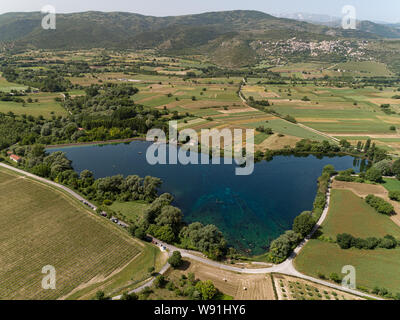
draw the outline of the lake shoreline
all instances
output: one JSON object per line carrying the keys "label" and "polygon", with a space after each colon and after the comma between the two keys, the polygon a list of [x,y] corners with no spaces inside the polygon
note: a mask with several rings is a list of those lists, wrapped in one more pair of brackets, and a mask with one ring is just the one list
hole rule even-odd
{"label": "lake shoreline", "polygon": [[134,174],[141,177],[148,176],[159,177],[163,182],[160,192],[167,192],[173,194],[177,205],[183,212],[186,223],[200,222],[204,224],[215,224],[224,234],[229,243],[241,252],[250,256],[256,256],[265,253],[266,247],[284,231],[290,229],[294,218],[301,212],[311,209],[317,187],[316,182],[324,165],[332,164],[340,170],[360,166],[354,162],[357,158],[330,153],[331,158],[320,155],[301,153],[300,156],[286,150],[283,155],[274,154],[273,160],[259,161],[257,165],[258,174],[243,177],[234,175],[235,165],[208,166],[200,165],[151,166],[143,157],[150,142],[134,142],[130,144],[108,144],[100,147],[98,142],[94,147],[86,144],[77,149],[72,146],[49,149],[49,154],[58,151],[66,152],[66,157],[73,161],[74,170],[78,173],[86,169],[94,171],[96,179],[121,174],[125,176]]}
{"label": "lake shoreline", "polygon": [[45,146],[45,149],[53,149],[71,147],[89,146],[94,145],[92,146],[100,145],[115,144],[119,144],[131,142],[136,141],[147,141],[145,137],[134,137],[136,138],[120,139],[102,141],[82,142],[73,143],[69,143],[53,145],[49,145]]}

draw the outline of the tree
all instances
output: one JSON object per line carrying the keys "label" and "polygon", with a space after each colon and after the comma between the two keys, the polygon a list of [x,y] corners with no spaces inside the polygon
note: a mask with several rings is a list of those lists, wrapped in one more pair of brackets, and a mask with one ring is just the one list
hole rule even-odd
{"label": "tree", "polygon": [[380,171],[376,168],[373,167],[366,171],[365,178],[370,181],[375,182],[380,182],[382,179],[382,175]]}
{"label": "tree", "polygon": [[179,236],[181,243],[184,248],[195,249],[199,250],[206,254],[209,258],[214,259],[219,259],[226,253],[227,243],[223,236],[221,232],[216,226],[212,225],[208,225],[204,226],[203,224],[197,222],[183,228],[180,232]]}
{"label": "tree", "polygon": [[293,227],[293,231],[300,234],[303,237],[307,236],[310,233],[313,228],[315,224],[315,222],[311,214],[311,212],[304,212],[298,216],[294,219]]}
{"label": "tree", "polygon": [[335,282],[338,283],[342,282],[341,281],[341,279],[337,273],[331,273],[330,275],[330,279]]}
{"label": "tree", "polygon": [[168,260],[168,263],[175,269],[179,268],[182,264],[182,257],[180,252],[178,251],[174,251],[172,255]]}
{"label": "tree", "polygon": [[269,254],[269,259],[274,263],[280,263],[284,261],[289,256],[292,251],[301,240],[301,235],[291,230],[289,230],[282,235],[271,243]]}
{"label": "tree", "polygon": [[168,205],[161,209],[161,213],[160,214],[155,220],[156,224],[160,226],[170,226],[175,233],[179,231],[180,225],[181,225],[183,216],[181,210],[175,207]]}
{"label": "tree", "polygon": [[391,176],[393,173],[392,168],[392,164],[391,160],[386,159],[374,164],[373,168],[375,168],[380,171],[381,175],[384,176]]}
{"label": "tree", "polygon": [[166,285],[166,281],[164,276],[163,275],[159,275],[155,278],[154,282],[154,286],[157,288],[162,288]]}
{"label": "tree", "polygon": [[397,176],[398,177],[400,177],[400,159],[398,160],[397,160],[393,163],[392,168],[393,174]]}
{"label": "tree", "polygon": [[345,139],[341,139],[343,140],[340,140],[340,145],[344,148],[348,148],[352,145]]}
{"label": "tree", "polygon": [[169,225],[164,226],[160,226],[152,224],[148,229],[147,232],[149,233],[160,240],[169,243],[175,242],[174,241],[176,237],[175,234],[172,229]]}
{"label": "tree", "polygon": [[101,291],[97,291],[94,299],[97,300],[109,300],[109,297],[106,296],[104,292],[105,291],[103,291],[99,290]]}
{"label": "tree", "polygon": [[366,143],[364,148],[364,152],[367,153],[370,148],[371,144],[371,139],[368,139]]}
{"label": "tree", "polygon": [[200,292],[202,301],[203,300],[211,300],[215,297],[218,292],[218,291],[211,280],[207,280],[208,281],[200,281],[195,285],[196,290]]}
{"label": "tree", "polygon": [[352,247],[354,243],[355,240],[353,236],[349,234],[344,233],[342,234],[338,234],[337,237],[337,242],[341,249],[348,249]]}
{"label": "tree", "polygon": [[138,300],[138,295],[136,293],[132,293],[130,294],[126,292],[124,292],[121,297],[121,300],[125,300],[130,301]]}

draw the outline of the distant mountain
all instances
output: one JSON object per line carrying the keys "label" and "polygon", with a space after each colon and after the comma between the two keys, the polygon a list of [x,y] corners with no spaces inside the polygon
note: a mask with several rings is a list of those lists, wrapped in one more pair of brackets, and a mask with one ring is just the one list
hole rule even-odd
{"label": "distant mountain", "polygon": [[338,17],[331,16],[329,15],[320,14],[306,13],[298,12],[296,13],[281,13],[274,15],[277,17],[290,19],[308,22],[311,23],[315,23],[319,24],[328,25],[339,26],[338,21],[342,20]]}
{"label": "distant mountain", "polygon": [[[357,26],[358,30],[376,35],[383,38],[389,38],[396,39],[400,38],[400,24],[393,24],[376,22],[368,21],[357,21]],[[340,28],[342,23],[342,18],[327,15],[304,13],[288,13],[286,14],[278,14],[279,17],[292,19],[326,26],[334,28]]]}
{"label": "distant mountain", "polygon": [[146,49],[150,48],[173,54],[205,54],[217,63],[228,66],[244,66],[258,60],[254,42],[263,42],[296,39],[307,41],[332,40],[343,38],[348,39],[377,39],[391,30],[393,36],[400,30],[371,23],[362,23],[363,30],[346,30],[325,25],[285,18],[280,18],[258,11],[237,10],[233,11],[213,12],[191,15],[163,17],[146,16],[134,13],[116,12],[107,13],[101,12],[87,12],[57,15],[57,30],[45,30],[40,26],[43,15],[39,12],[23,13],[9,13],[0,15],[0,42],[3,47],[18,49],[34,48],[49,49],[87,49],[91,48]]}
{"label": "distant mountain", "polygon": [[[328,35],[332,34],[331,28],[288,19],[277,18],[262,12],[254,11],[226,11],[171,17],[152,17],[131,13],[115,12],[111,13],[95,12],[88,12],[57,15],[57,30],[42,30],[41,25],[42,14],[38,12],[28,13],[11,13],[0,15],[0,41],[14,41],[17,45],[41,48],[78,48],[101,47],[127,47],[140,48],[161,46],[167,48],[178,49],[187,48],[203,44],[224,34],[231,33],[263,33],[275,30],[285,30],[299,33],[304,32],[322,35]],[[368,38],[376,38],[376,36],[360,32],[348,32],[337,28],[333,33],[337,36],[354,36]]]}

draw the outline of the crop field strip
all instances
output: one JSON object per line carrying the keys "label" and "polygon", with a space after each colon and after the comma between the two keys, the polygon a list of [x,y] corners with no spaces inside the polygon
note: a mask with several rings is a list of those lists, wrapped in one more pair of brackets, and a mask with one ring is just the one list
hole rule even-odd
{"label": "crop field strip", "polygon": [[[118,269],[126,265],[140,253],[139,245],[133,240],[111,225],[107,228],[100,218],[90,214],[76,202],[61,192],[57,192],[38,182],[0,170],[0,198],[5,205],[0,216],[1,231],[0,252],[1,259],[0,266],[0,297],[7,297],[13,299],[29,298],[34,299],[53,299],[61,297],[80,285],[88,282],[94,278],[104,279]],[[56,268],[57,276],[57,290],[41,290],[41,280],[44,276],[41,272],[42,267],[51,264]],[[2,184],[8,181],[12,184],[12,188],[7,184]]]}
{"label": "crop field strip", "polygon": [[[384,287],[395,293],[399,291],[400,283],[400,276],[398,272],[400,265],[400,249],[383,249],[379,248],[372,250],[353,249],[343,250],[335,243],[326,242],[319,239],[311,239],[295,259],[295,266],[298,271],[316,277],[321,273],[328,277],[333,272],[340,274],[343,266],[351,265],[356,268],[357,276],[357,285],[372,289],[376,286]],[[389,233],[398,239],[400,235],[400,228],[388,217],[379,215],[366,205],[363,200],[352,192],[347,190],[339,190],[333,189],[329,213],[321,229],[324,236],[329,236],[336,240],[336,234],[346,232],[358,237],[382,237]]]}

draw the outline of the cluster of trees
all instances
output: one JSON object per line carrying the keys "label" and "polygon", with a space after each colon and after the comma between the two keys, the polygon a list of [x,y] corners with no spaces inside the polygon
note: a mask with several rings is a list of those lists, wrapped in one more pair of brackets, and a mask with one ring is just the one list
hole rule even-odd
{"label": "cluster of trees", "polygon": [[225,256],[227,252],[227,242],[224,237],[221,231],[214,225],[204,225],[198,222],[196,222],[182,228],[179,235],[179,239],[182,247],[189,249],[193,249],[198,250],[206,254],[209,258],[214,259],[219,259]]}
{"label": "cluster of trees", "polygon": [[387,159],[387,152],[384,150],[377,147],[375,143],[372,143],[371,139],[369,139],[364,143],[360,141],[357,142],[356,150],[360,153],[365,154],[365,155],[368,159],[374,163],[380,162],[381,161]]}
{"label": "cluster of trees", "polygon": [[181,210],[171,205],[174,199],[170,194],[166,193],[161,195],[151,203],[151,205],[145,210],[143,219],[136,224],[131,225],[130,230],[131,234],[139,238],[145,238],[146,234],[150,234],[162,241],[169,243],[174,243],[178,236],[180,230],[183,224],[182,220],[183,216]]}
{"label": "cluster of trees", "polygon": [[276,264],[281,263],[286,260],[302,239],[301,235],[291,230],[289,230],[280,236],[271,243],[269,253],[268,251],[267,257],[269,261]]}
{"label": "cluster of trees", "polygon": [[120,175],[96,179],[91,171],[85,170],[79,174],[73,170],[70,160],[66,158],[65,153],[59,151],[50,154],[46,153],[44,145],[17,146],[13,148],[14,152],[18,155],[23,157],[22,165],[29,171],[37,175],[45,178],[49,178],[57,182],[68,186],[78,191],[90,200],[94,200],[100,203],[107,201],[112,202],[116,200],[121,201],[144,200],[148,202],[152,202],[157,198],[158,190],[162,183],[161,179],[148,176],[144,178],[134,175],[124,177]]}
{"label": "cluster of trees", "polygon": [[27,86],[38,88],[44,92],[62,92],[72,87],[72,85],[70,81],[64,78],[59,74],[53,70],[33,69],[29,69],[19,70],[16,68],[11,67],[7,67],[2,69],[3,75],[7,81],[26,85]]}
{"label": "cluster of trees", "polygon": [[0,101],[11,102],[21,103],[25,103],[25,101],[22,97],[26,95],[25,93],[19,92],[15,90],[12,90],[12,91],[8,93],[0,91]]}
{"label": "cluster of trees", "polygon": [[382,287],[375,286],[371,292],[374,294],[381,296],[388,299],[400,300],[400,292],[394,294],[390,292],[386,288]]}
{"label": "cluster of trees", "polygon": [[137,105],[127,106],[123,106],[123,100],[126,99],[131,103],[130,94],[134,94],[137,89],[132,87],[114,85],[102,90],[99,94],[91,93],[91,90],[97,91],[95,87],[87,90],[89,95],[84,97],[77,97],[73,99],[67,98],[65,103],[68,110],[71,105],[80,106],[79,99],[91,99],[90,94],[95,95],[92,99],[102,95],[112,105],[104,111],[93,111],[91,107],[79,109],[73,109],[74,113],[77,112],[74,116],[62,117],[56,117],[54,116],[50,119],[45,119],[41,116],[36,117],[23,115],[18,117],[11,112],[7,114],[0,113],[0,149],[6,148],[16,143],[21,145],[42,144],[48,145],[53,144],[111,140],[132,138],[145,133],[151,128],[156,127],[167,131],[168,123],[169,118],[164,116],[169,114],[167,110],[162,112],[154,109],[146,109],[142,106]]}
{"label": "cluster of trees", "polygon": [[255,160],[259,161],[264,159],[268,161],[272,160],[274,156],[279,155],[289,155],[293,154],[302,155],[307,155],[311,153],[315,154],[324,155],[332,155],[340,153],[345,153],[350,151],[345,148],[342,148],[338,145],[332,144],[325,140],[321,142],[304,139],[298,142],[294,148],[286,147],[280,150],[267,150],[264,152],[257,150],[255,153]]}
{"label": "cluster of trees", "polygon": [[336,180],[341,181],[349,182],[353,182],[357,181],[358,182],[363,182],[359,180],[356,180],[359,178],[355,176],[353,176],[355,173],[354,169],[351,168],[346,170],[338,172],[338,174],[335,178]]}
{"label": "cluster of trees", "polygon": [[314,203],[314,207],[312,212],[307,211],[302,213],[294,219],[292,230],[287,231],[271,243],[267,258],[271,263],[281,263],[288,258],[291,253],[301,241],[303,239],[311,232],[323,211],[326,204],[326,193],[329,187],[330,178],[335,174],[335,168],[331,165],[327,165],[323,170],[322,174],[318,181],[318,192]]}
{"label": "cluster of trees", "polygon": [[394,210],[393,206],[389,203],[383,199],[374,195],[368,195],[365,200],[367,204],[371,206],[373,208],[379,213],[387,215],[389,215],[393,214]]}
{"label": "cluster of trees", "polygon": [[194,273],[188,273],[188,275],[182,275],[177,284],[171,281],[162,276],[157,276],[155,286],[159,288],[165,288],[170,291],[174,291],[177,297],[186,297],[192,300],[212,300],[218,298],[221,294],[215,286],[211,280],[201,281],[196,278]]}
{"label": "cluster of trees", "polygon": [[373,168],[379,172],[381,176],[395,176],[396,178],[400,180],[400,160],[393,161],[389,159],[384,159],[374,164],[372,168]]}
{"label": "cluster of trees", "polygon": [[339,173],[336,178],[336,180],[340,181],[353,182],[357,182],[362,183],[366,181],[368,181],[378,183],[382,181],[382,174],[380,170],[375,167],[372,167],[365,172],[361,172],[358,176],[354,174],[356,173],[355,172],[352,168],[339,172]]}
{"label": "cluster of trees", "polygon": [[36,135],[33,131],[36,125],[32,122],[17,120],[14,114],[8,114],[0,113],[0,150],[5,149],[18,142],[23,142],[27,143],[31,141],[32,137],[34,142],[36,139]]}
{"label": "cluster of trees", "polygon": [[130,232],[133,236],[144,239],[147,233],[160,240],[169,243],[175,243],[183,248],[197,250],[202,252],[210,258],[215,260],[223,258],[227,252],[227,243],[221,231],[214,225],[204,225],[197,222],[186,226],[183,222],[183,216],[181,210],[171,205],[174,199],[170,194],[165,193],[154,200],[150,206],[146,209],[142,220],[130,227]]}
{"label": "cluster of trees", "polygon": [[336,153],[341,151],[341,149],[338,145],[329,143],[330,142],[325,140],[321,142],[315,141],[313,141],[308,139],[304,139],[298,142],[297,141],[295,148],[292,150],[297,153],[322,153],[326,154],[331,153]]}
{"label": "cluster of trees", "polygon": [[273,133],[273,130],[271,128],[267,128],[263,126],[260,126],[256,128],[256,131],[270,135],[274,134]]}
{"label": "cluster of trees", "polygon": [[363,249],[372,250],[378,247],[388,249],[393,249],[397,247],[399,243],[394,237],[390,235],[386,235],[386,236],[380,239],[373,237],[365,238],[367,239],[358,238],[346,233],[342,234],[338,234],[336,241],[338,245],[339,245],[341,249],[349,249],[353,247],[359,249]]}
{"label": "cluster of trees", "polygon": [[337,173],[332,165],[328,165],[323,168],[322,174],[318,179],[318,188],[316,197],[313,204],[313,215],[316,221],[319,219],[323,211],[326,206],[327,201],[327,197],[326,194],[328,190],[331,177]]}
{"label": "cluster of trees", "polygon": [[124,84],[104,84],[103,86],[93,85],[86,89],[86,95],[72,98],[67,94],[64,103],[64,107],[74,114],[74,119],[79,127],[85,128],[85,131],[76,132],[70,139],[79,142],[108,140],[111,139],[119,139],[135,137],[139,134],[145,134],[150,129],[154,127],[166,130],[168,118],[164,117],[169,114],[168,110],[161,111],[153,108],[145,108],[140,105],[136,105],[132,97],[138,92],[137,88]]}
{"label": "cluster of trees", "polygon": [[[177,283],[169,279],[162,275],[157,276],[154,281],[154,289],[148,288],[142,290],[139,294],[133,293],[132,294],[126,293],[122,294],[121,300],[148,300],[151,293],[153,293],[155,289],[165,289],[169,291],[175,292],[177,297],[185,297],[191,300],[210,300],[217,299],[221,294],[211,280],[201,281],[196,278],[194,273],[188,273],[188,275],[183,274]],[[104,292],[99,291],[94,298],[96,300],[105,300],[110,298],[105,296]]]}

